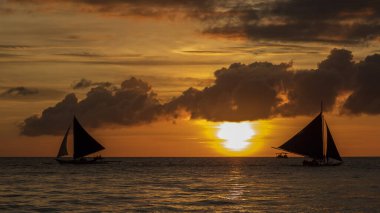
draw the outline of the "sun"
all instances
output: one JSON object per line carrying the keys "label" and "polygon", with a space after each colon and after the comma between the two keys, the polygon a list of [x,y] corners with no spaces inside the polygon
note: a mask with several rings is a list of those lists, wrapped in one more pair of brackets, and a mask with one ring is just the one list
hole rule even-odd
{"label": "sun", "polygon": [[250,123],[248,122],[232,123],[234,122],[224,122],[218,126],[217,137],[224,140],[223,146],[227,149],[231,150],[232,151],[241,151],[247,148],[250,143],[248,140],[253,136],[255,135],[255,133]]}

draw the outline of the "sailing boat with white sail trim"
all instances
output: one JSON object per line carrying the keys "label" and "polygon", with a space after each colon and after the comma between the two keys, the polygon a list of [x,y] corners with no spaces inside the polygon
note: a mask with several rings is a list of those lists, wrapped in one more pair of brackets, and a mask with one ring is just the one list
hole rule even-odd
{"label": "sailing boat with white sail trim", "polygon": [[84,156],[106,149],[90,135],[87,132],[81,125],[74,115],[73,122],[73,159],[65,159],[61,157],[68,155],[67,146],[67,141],[69,133],[71,128],[68,128],[62,142],[56,158],[57,161],[62,164],[85,164],[100,163],[104,162],[102,157],[98,156],[91,159],[84,158],[86,157]]}
{"label": "sailing boat with white sail trim", "polygon": [[[311,158],[313,160],[304,160],[303,163],[304,166],[336,166],[344,163],[340,155],[336,146],[330,130],[324,118],[323,113],[323,108],[321,103],[321,110],[320,114],[315,117],[307,126],[294,136],[285,143],[279,147],[274,147],[272,148],[283,150],[300,155]],[[324,132],[326,127],[327,136],[325,141]]]}

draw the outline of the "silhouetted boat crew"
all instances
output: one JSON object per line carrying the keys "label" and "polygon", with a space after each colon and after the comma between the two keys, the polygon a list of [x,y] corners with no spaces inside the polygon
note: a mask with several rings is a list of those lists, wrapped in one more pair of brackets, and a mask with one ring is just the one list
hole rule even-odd
{"label": "silhouetted boat crew", "polygon": [[287,153],[283,152],[279,153],[276,153],[276,158],[282,158],[287,159],[288,158]]}
{"label": "silhouetted boat crew", "polygon": [[[331,133],[326,121],[325,120],[323,114],[323,108],[321,102],[321,110],[320,114],[315,117],[307,126],[294,136],[285,143],[279,147],[274,147],[272,148],[283,150],[310,158],[312,160],[304,160],[303,163],[304,166],[336,166],[344,163],[338,151]],[[324,128],[326,128],[326,141],[324,135]]]}

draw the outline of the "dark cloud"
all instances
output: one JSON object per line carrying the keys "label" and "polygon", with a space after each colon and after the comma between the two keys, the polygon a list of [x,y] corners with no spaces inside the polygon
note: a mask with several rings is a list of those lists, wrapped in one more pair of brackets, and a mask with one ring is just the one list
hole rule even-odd
{"label": "dark cloud", "polygon": [[146,80],[156,87],[167,87],[176,88],[184,86],[182,85],[187,85],[186,88],[190,87],[188,86],[203,87],[201,88],[211,85],[214,81],[214,79],[189,77],[176,77],[162,76],[144,75],[140,75],[142,76],[138,76],[138,77]]}
{"label": "dark cloud", "polygon": [[61,56],[66,56],[81,57],[103,57],[103,55],[96,54],[87,52],[81,52],[77,53],[67,53],[55,54]]}
{"label": "dark cloud", "polygon": [[60,98],[66,93],[64,92],[59,90],[48,88],[33,88],[27,87],[20,86],[16,87],[5,87],[1,88],[4,89],[0,94],[0,99],[4,100],[8,100],[12,101],[13,100],[31,102],[35,102],[45,100],[57,100],[55,99]]}
{"label": "dark cloud", "polygon": [[74,83],[72,86],[73,89],[78,89],[87,88],[91,86],[92,85],[92,81],[91,80],[83,79],[85,78],[81,79],[80,81]]}
{"label": "dark cloud", "polygon": [[293,74],[291,80],[285,84],[287,92],[288,103],[278,109],[281,114],[286,115],[313,114],[320,110],[318,103],[323,100],[325,110],[331,110],[336,102],[336,98],[343,92],[352,90],[354,78],[356,74],[356,69],[351,52],[343,49],[333,49],[328,57],[319,64],[318,69],[314,70],[299,71]]}
{"label": "dark cloud", "polygon": [[128,0],[95,1],[87,0],[81,0],[79,1],[75,1],[76,3],[80,2],[88,6],[92,6],[91,10],[92,9],[102,13],[108,13],[112,15],[125,16],[157,17],[165,16],[173,18],[182,14],[202,14],[214,10],[215,6],[225,3],[222,0],[221,2],[213,0],[184,0],[180,1],[172,0],[144,0],[140,1]]}
{"label": "dark cloud", "polygon": [[380,76],[380,55],[377,54],[366,57],[364,61],[363,61],[358,64],[358,74],[356,80],[355,88],[353,92],[349,97],[345,103],[344,106],[346,113],[359,114],[363,113],[372,114],[380,114],[380,86],[379,82]]}
{"label": "dark cloud", "polygon": [[113,84],[109,82],[95,82],[92,84],[96,86],[107,87],[111,87]]}
{"label": "dark cloud", "polygon": [[156,97],[156,94],[152,92],[150,87],[147,83],[135,78],[131,78],[122,82],[120,87],[115,90],[111,90],[105,87],[99,86],[91,89],[83,100],[78,101],[77,97],[73,94],[69,94],[60,102],[55,105],[44,110],[40,116],[35,115],[25,119],[23,123],[20,127],[20,131],[22,135],[32,136],[45,135],[43,134],[52,135],[62,134],[62,131],[67,128],[74,114],[82,121],[85,126],[92,127],[98,127],[104,124],[131,125],[146,123],[153,121],[159,113],[161,106]]}
{"label": "dark cloud", "polygon": [[23,135],[31,136],[46,135],[50,135],[61,134],[63,129],[67,129],[69,122],[73,115],[78,101],[74,94],[68,94],[62,101],[58,103],[54,106],[48,108],[43,111],[41,116],[34,115],[25,119],[23,123],[20,127],[20,134]]}
{"label": "dark cloud", "polygon": [[54,2],[62,3],[72,3],[75,7],[77,9],[82,12],[95,12],[113,16],[125,16],[148,17],[156,18],[165,17],[172,18],[181,17],[185,17],[190,14],[194,15],[197,14],[201,15],[207,13],[215,8],[216,5],[224,4],[224,1],[206,0],[184,0],[180,1],[172,0],[143,0],[139,1],[129,0],[112,0],[108,1],[94,0],[73,0],[69,1],[57,0],[53,1],[35,0],[31,1],[27,0],[10,0],[10,2],[39,5],[40,4],[51,4],[50,10],[54,10]]}
{"label": "dark cloud", "polygon": [[[62,4],[69,2],[82,12],[94,12],[112,16],[159,18],[163,17],[171,19],[180,18],[189,18],[199,20],[204,26],[204,33],[228,38],[233,37],[238,37],[250,39],[254,41],[307,42],[319,42],[349,44],[356,44],[376,39],[380,34],[380,0],[362,0],[358,1],[336,0],[279,0],[267,1],[193,0],[145,0],[139,1],[127,0],[95,1],[87,0],[69,1],[55,0]],[[12,0],[30,4],[51,4],[51,1],[38,1]],[[49,8],[55,8],[53,3]]]}
{"label": "dark cloud", "polygon": [[93,86],[109,87],[112,86],[112,83],[108,82],[93,82],[90,80],[84,78],[83,77],[80,81],[76,82],[73,83],[72,88],[75,89],[82,89],[87,88]]}
{"label": "dark cloud", "polygon": [[2,93],[1,94],[0,96],[6,97],[9,96],[26,96],[38,94],[40,92],[37,89],[24,87],[20,86],[21,87],[13,87],[8,89]]}
{"label": "dark cloud", "polygon": [[328,57],[319,64],[317,69],[293,71],[289,70],[291,63],[277,65],[270,63],[253,63],[248,65],[238,64],[233,64],[228,68],[224,68],[215,72],[215,84],[202,90],[191,88],[187,90],[180,96],[165,105],[165,110],[172,112],[183,109],[191,113],[191,118],[202,118],[214,121],[235,121],[265,119],[280,115],[281,116],[311,115],[320,112],[320,101],[324,102],[324,111],[331,111],[335,109],[339,97],[348,93],[352,93],[343,106],[340,113],[363,113],[376,114],[380,113],[380,87],[376,80],[380,78],[380,55],[373,55],[358,63],[354,62],[352,53],[344,49],[333,49]]}
{"label": "dark cloud", "polygon": [[256,62],[248,65],[240,64],[239,63],[230,65],[230,67],[221,69],[215,72],[215,84],[200,91],[193,88],[191,88],[184,92],[181,96],[166,104],[166,108],[170,111],[183,108],[191,113],[192,118],[203,118],[214,121],[230,121],[253,120],[267,118],[272,114],[272,108],[276,107],[281,101],[277,95],[280,89],[282,81],[289,78],[290,74],[287,70],[291,64],[283,64],[275,65],[266,62],[260,63]]}
{"label": "dark cloud", "polygon": [[295,45],[297,44],[287,44],[278,42],[274,43],[270,42],[256,42],[249,46],[235,46],[227,47],[226,50],[232,53],[240,52],[242,53],[246,53],[254,55],[261,54],[292,54],[297,53],[297,54],[301,53],[310,54],[321,54],[321,53],[329,50],[331,48],[328,48],[320,46],[315,46],[303,44]]}
{"label": "dark cloud", "polygon": [[219,19],[215,25],[209,26],[205,33],[228,37],[245,37],[255,41],[262,40],[300,42],[317,42],[340,43],[358,43],[374,39],[378,37],[380,33],[380,26],[379,22],[380,14],[380,1],[375,0],[355,1],[336,0],[336,1],[323,0],[319,1],[307,0],[285,0],[283,1],[269,1],[265,3],[255,4],[248,3],[243,7],[240,5],[232,9],[220,20]]}
{"label": "dark cloud", "polygon": [[[183,115],[182,111],[187,111],[193,119],[206,119],[212,121],[236,121],[266,119],[276,116],[286,116],[309,115],[319,112],[320,108],[320,102],[324,101],[324,111],[337,110],[337,101],[343,94],[351,94],[342,105],[341,113],[352,114],[380,114],[380,87],[377,81],[380,76],[380,55],[376,54],[366,57],[363,61],[355,62],[350,51],[343,49],[333,49],[327,58],[319,63],[316,70],[291,70],[292,63],[275,64],[268,62],[255,62],[247,65],[238,63],[232,64],[227,68],[223,68],[214,72],[215,80],[203,89],[188,88],[179,96],[172,99],[165,103],[160,103],[149,85],[141,80],[134,78],[124,81],[119,88],[107,88],[103,86],[98,86],[90,90],[85,99],[78,101],[74,94],[70,94],[58,104],[43,111],[41,116],[33,116],[26,119],[21,127],[21,133],[25,135],[62,134],[74,112],[80,117],[87,126],[96,127],[106,124],[127,125],[133,125],[152,122],[159,117],[171,118],[175,119]],[[91,85],[91,81],[82,79],[82,84]]]}

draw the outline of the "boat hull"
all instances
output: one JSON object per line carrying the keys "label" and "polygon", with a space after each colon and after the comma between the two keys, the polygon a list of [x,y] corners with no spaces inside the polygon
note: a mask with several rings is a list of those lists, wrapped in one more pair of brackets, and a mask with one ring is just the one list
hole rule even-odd
{"label": "boat hull", "polygon": [[59,159],[57,157],[56,161],[61,164],[102,164],[107,163],[107,161],[103,161],[103,160],[98,158],[90,159],[71,159],[69,160]]}
{"label": "boat hull", "polygon": [[311,161],[304,160],[303,162],[303,166],[311,167],[315,167],[330,166],[338,166],[342,164],[344,162],[333,162],[335,163],[327,162]]}

